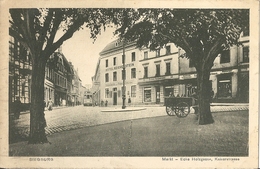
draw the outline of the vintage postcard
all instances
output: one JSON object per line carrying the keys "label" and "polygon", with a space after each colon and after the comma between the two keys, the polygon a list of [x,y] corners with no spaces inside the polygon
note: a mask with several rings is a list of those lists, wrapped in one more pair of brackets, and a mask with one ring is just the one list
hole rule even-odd
{"label": "vintage postcard", "polygon": [[1,68],[0,75],[1,107],[0,167],[5,168],[210,168],[258,168],[259,152],[258,131],[259,89],[259,2],[255,0],[207,0],[201,1],[167,0],[163,1],[105,0],[78,0],[74,1],[66,0],[10,1],[0,0]]}

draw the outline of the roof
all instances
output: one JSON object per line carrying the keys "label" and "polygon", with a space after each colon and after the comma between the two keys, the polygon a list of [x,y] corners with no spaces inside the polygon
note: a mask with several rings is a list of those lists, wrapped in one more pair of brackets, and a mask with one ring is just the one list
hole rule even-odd
{"label": "roof", "polygon": [[[115,40],[109,43],[100,53],[101,56],[107,54],[107,53],[115,51],[120,50],[123,48],[123,43],[121,40],[120,42],[118,38],[117,40]],[[136,45],[136,42],[130,42],[132,41],[126,43],[126,47],[130,47],[131,46]]]}

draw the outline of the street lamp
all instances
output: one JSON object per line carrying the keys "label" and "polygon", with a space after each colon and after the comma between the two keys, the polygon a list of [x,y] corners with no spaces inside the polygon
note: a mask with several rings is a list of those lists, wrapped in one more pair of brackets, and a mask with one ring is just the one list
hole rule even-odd
{"label": "street lamp", "polygon": [[123,53],[122,57],[123,67],[123,73],[122,71],[123,75],[123,82],[122,97],[122,109],[125,109],[126,108],[125,103],[126,96],[125,91],[125,76],[126,78],[125,69],[125,41],[123,38]]}

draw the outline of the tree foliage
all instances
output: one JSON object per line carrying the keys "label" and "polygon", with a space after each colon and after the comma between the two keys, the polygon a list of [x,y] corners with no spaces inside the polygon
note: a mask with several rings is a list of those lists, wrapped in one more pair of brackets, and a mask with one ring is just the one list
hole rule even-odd
{"label": "tree foliage", "polygon": [[[85,27],[89,28],[91,33],[90,37],[95,40],[97,36],[101,32],[102,28],[105,29],[106,25],[110,23],[108,19],[111,18],[107,13],[108,9],[94,9],[90,8],[86,9],[71,8],[67,9],[60,8],[28,9],[10,9],[11,20],[18,31],[17,32],[10,28],[9,30],[12,35],[16,37],[23,46],[29,51],[32,62],[32,66],[31,95],[30,122],[30,134],[29,143],[43,143],[48,142],[45,133],[45,121],[43,105],[44,95],[44,88],[45,68],[47,61],[55,50],[63,44],[63,42],[71,38],[75,32]],[[58,30],[63,30],[63,34],[59,37],[57,37]]]}
{"label": "tree foliage", "polygon": [[[166,8],[162,9],[138,9],[134,11],[133,17],[128,17],[121,27],[117,32],[122,37],[136,41],[138,47],[146,47],[155,50],[163,47],[168,43],[173,43],[184,50],[186,52],[181,56],[191,59],[196,69],[197,73],[198,96],[199,112],[199,124],[208,124],[214,122],[210,110],[210,85],[209,81],[210,71],[213,65],[215,58],[224,50],[229,48],[233,45],[238,45],[241,34],[245,29],[249,29],[249,10],[245,9],[171,9]],[[127,10],[125,16],[129,16]]]}

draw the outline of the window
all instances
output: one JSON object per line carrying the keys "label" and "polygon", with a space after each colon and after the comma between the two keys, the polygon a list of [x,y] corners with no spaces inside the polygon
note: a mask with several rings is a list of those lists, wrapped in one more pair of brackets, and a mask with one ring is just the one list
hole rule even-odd
{"label": "window", "polygon": [[105,82],[109,82],[109,74],[107,72],[105,75]]}
{"label": "window", "polygon": [[116,57],[114,57],[113,60],[113,65],[116,65]]}
{"label": "window", "polygon": [[148,51],[147,51],[145,52],[144,53],[144,59],[148,59]]}
{"label": "window", "polygon": [[136,78],[136,68],[132,68],[131,71],[131,76],[132,80],[134,78]]}
{"label": "window", "polygon": [[117,81],[117,72],[113,72],[113,81]]}
{"label": "window", "polygon": [[126,69],[125,72],[123,69],[122,71],[122,80],[126,79],[125,78]]}
{"label": "window", "polygon": [[160,76],[160,64],[157,64],[156,67],[156,75],[154,76]]}
{"label": "window", "polygon": [[248,47],[243,47],[243,62],[248,63],[249,61],[249,47],[247,46]]}
{"label": "window", "polygon": [[220,61],[220,63],[229,63],[230,61],[230,51],[228,50],[224,50],[223,52],[222,50]]}
{"label": "window", "polygon": [[159,57],[160,55],[160,49],[157,49],[156,52],[156,57]]}
{"label": "window", "polygon": [[134,86],[131,86],[131,97],[136,97],[136,85],[132,85]]}
{"label": "window", "polygon": [[218,93],[218,98],[231,98],[232,96],[232,90],[231,79],[231,75],[229,74],[225,75],[227,74],[224,74],[218,77],[218,88],[217,95]]}
{"label": "window", "polygon": [[148,67],[144,67],[144,78],[148,78]]}
{"label": "window", "polygon": [[108,67],[108,59],[106,59],[106,67]]}
{"label": "window", "polygon": [[144,89],[144,102],[151,102],[151,88],[149,87],[145,88]]}
{"label": "window", "polygon": [[170,75],[171,73],[170,69],[171,71],[171,66],[170,62],[167,62],[166,65],[166,71],[165,75]]}
{"label": "window", "polygon": [[170,45],[168,46],[166,46],[166,55],[167,55],[171,54],[171,50]]}
{"label": "window", "polygon": [[136,58],[135,57],[135,52],[132,52],[132,62],[134,62]]}

